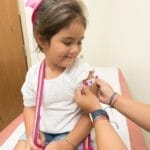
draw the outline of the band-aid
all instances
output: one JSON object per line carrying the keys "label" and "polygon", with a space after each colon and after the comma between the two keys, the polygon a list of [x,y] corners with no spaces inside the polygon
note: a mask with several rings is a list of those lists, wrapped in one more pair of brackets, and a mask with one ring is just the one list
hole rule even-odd
{"label": "band-aid", "polygon": [[87,86],[90,86],[94,84],[95,82],[95,78],[93,78],[91,79],[87,80],[83,83]]}

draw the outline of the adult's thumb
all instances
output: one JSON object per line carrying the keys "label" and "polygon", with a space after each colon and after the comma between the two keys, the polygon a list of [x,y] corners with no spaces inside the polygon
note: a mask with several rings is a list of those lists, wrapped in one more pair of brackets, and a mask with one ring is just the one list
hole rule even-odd
{"label": "adult's thumb", "polygon": [[83,87],[85,94],[90,94],[91,92],[88,86],[84,85]]}

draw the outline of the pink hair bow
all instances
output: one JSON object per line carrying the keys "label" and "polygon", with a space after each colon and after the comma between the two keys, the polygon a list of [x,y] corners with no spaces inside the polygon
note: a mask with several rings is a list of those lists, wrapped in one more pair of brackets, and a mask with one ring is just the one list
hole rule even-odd
{"label": "pink hair bow", "polygon": [[32,20],[33,25],[36,21],[37,17],[37,12],[36,14],[38,7],[39,9],[39,7],[43,0],[27,0],[26,5],[24,6],[28,6],[32,8],[33,9]]}

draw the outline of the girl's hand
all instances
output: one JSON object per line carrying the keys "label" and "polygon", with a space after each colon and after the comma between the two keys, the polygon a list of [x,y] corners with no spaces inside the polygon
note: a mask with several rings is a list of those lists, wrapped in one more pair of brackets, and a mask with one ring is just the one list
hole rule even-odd
{"label": "girl's hand", "polygon": [[106,104],[109,104],[110,102],[110,98],[114,92],[111,86],[106,82],[102,80],[96,79],[96,84],[97,84],[99,88],[98,93],[98,97],[101,103],[102,102]]}
{"label": "girl's hand", "polygon": [[[42,148],[39,148],[34,142],[32,137],[30,137],[32,136],[28,137],[27,142],[27,150],[32,150],[30,149],[35,150],[42,150]],[[43,133],[41,132],[40,131],[38,137],[37,141],[39,145],[44,146],[45,144],[45,137]]]}
{"label": "girl's hand", "polygon": [[75,150],[75,148],[73,147],[74,146],[69,143],[64,139],[65,140],[60,140],[54,141],[48,144],[45,150]]}

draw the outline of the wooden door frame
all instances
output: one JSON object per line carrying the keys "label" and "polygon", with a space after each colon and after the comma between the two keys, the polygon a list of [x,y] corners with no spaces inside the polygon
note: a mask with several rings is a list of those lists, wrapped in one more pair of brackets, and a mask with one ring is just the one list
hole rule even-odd
{"label": "wooden door frame", "polygon": [[17,0],[18,6],[18,11],[21,19],[22,33],[23,33],[24,45],[25,54],[27,59],[27,64],[29,68],[32,64],[31,57],[31,49],[30,42],[28,36],[29,38],[28,30],[27,26],[28,26],[27,24],[25,10],[25,0]]}

